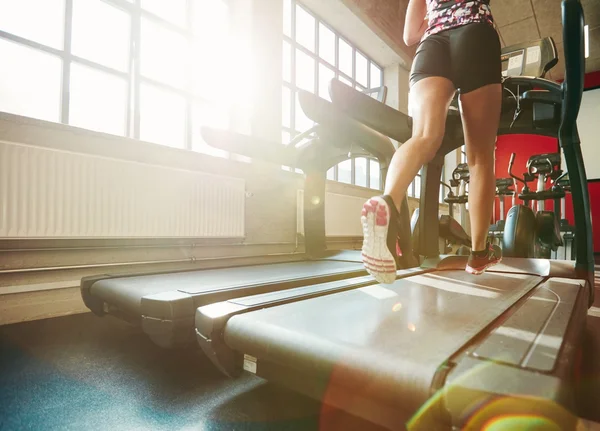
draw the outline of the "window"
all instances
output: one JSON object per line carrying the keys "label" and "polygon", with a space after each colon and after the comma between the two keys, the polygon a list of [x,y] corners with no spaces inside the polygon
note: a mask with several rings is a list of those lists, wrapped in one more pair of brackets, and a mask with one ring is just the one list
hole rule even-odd
{"label": "window", "polygon": [[64,40],[65,0],[0,0],[0,30],[18,37],[42,44],[55,49],[62,49]]}
{"label": "window", "polygon": [[[283,0],[283,10],[282,75],[283,79],[282,98],[282,143],[287,144],[297,135],[310,129],[315,124],[303,113],[298,100],[298,90],[305,90],[329,101],[329,83],[333,78],[361,91],[382,86],[383,79],[383,69],[337,33],[327,24],[305,7],[295,0]],[[378,162],[370,159],[359,158],[346,160],[327,172],[328,179],[376,189],[381,187],[380,171]]]}
{"label": "window", "polygon": [[467,157],[465,149],[465,148],[464,144],[461,148],[461,163],[467,163]]}
{"label": "window", "polygon": [[[122,72],[127,72],[130,57],[131,17],[126,11],[113,6],[100,0],[73,0],[73,9],[71,51],[75,56],[86,59]],[[106,31],[107,23],[110,23],[110,31]]]}
{"label": "window", "polygon": [[200,139],[200,126],[229,128],[229,115],[227,107],[223,105],[223,86],[227,78],[223,72],[230,48],[228,0],[193,1],[183,0],[35,0],[0,0],[0,55],[6,60],[0,70],[0,110],[12,113],[152,142],[173,147],[199,151],[219,156],[227,156],[225,152],[210,147]]}
{"label": "window", "polygon": [[377,190],[381,190],[382,186],[381,181],[381,174],[380,165],[377,160],[363,157],[348,159],[329,169],[327,173],[327,179]]}
{"label": "window", "polygon": [[0,110],[44,120],[57,122],[60,118],[61,106],[61,83],[62,63],[60,57],[9,41],[0,38],[0,58],[12,60],[4,61],[0,71]]}
{"label": "window", "polygon": [[70,93],[70,124],[79,127],[123,136],[126,132],[127,106],[127,84],[126,79],[75,63],[71,66]]}

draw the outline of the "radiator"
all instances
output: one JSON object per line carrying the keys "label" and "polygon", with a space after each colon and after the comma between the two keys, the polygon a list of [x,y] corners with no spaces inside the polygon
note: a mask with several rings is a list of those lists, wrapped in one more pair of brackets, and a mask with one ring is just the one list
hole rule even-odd
{"label": "radiator", "polygon": [[200,237],[244,237],[245,183],[242,179],[89,155],[24,145],[0,141],[0,238],[55,238]]}
{"label": "radiator", "polygon": [[[325,199],[325,227],[326,235],[331,237],[342,236],[363,237],[361,221],[360,220],[362,208],[366,198],[340,194],[330,192],[326,192]],[[304,201],[304,195],[303,190],[299,190],[297,197],[297,233],[304,234],[304,219],[303,215]]]}

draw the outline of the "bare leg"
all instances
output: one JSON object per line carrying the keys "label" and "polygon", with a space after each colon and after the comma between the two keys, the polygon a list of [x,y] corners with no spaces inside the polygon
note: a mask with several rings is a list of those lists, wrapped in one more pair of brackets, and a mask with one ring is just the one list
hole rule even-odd
{"label": "bare leg", "polygon": [[361,218],[364,236],[362,256],[367,271],[381,283],[391,283],[396,279],[397,259],[396,243],[397,227],[391,222],[393,206],[398,210],[408,187],[422,166],[434,157],[441,144],[444,135],[447,112],[455,90],[452,82],[445,78],[437,77],[428,77],[412,85],[410,96],[413,121],[413,133],[411,138],[399,147],[395,153],[388,169],[384,196],[372,198],[364,204]]}
{"label": "bare leg", "polygon": [[440,77],[429,77],[421,80],[412,86],[409,97],[413,122],[413,130],[412,137],[398,148],[393,157],[388,170],[384,194],[391,196],[398,210],[405,196],[406,190],[424,164],[430,161],[435,155],[441,144],[445,130],[445,124],[449,105],[455,92],[454,86],[450,80]]}
{"label": "bare leg", "polygon": [[501,84],[491,84],[468,93],[460,95],[461,112],[465,138],[467,158],[471,177],[468,196],[472,239],[472,250],[480,251],[485,249],[489,227],[492,215],[495,195],[494,150],[500,118],[502,90]]}

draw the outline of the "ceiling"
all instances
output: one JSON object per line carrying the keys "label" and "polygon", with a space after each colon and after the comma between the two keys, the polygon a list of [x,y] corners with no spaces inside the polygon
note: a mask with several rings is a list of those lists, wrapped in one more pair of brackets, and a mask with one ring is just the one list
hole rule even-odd
{"label": "ceiling", "polygon": [[[561,11],[561,0],[491,0],[491,9],[498,27],[503,46],[538,39],[549,36],[553,38],[556,44],[560,59],[558,64],[550,73],[549,79],[560,80],[564,75]],[[408,47],[403,43],[402,36],[406,10],[409,0],[342,0],[345,4],[361,17],[364,22],[403,58],[409,61],[414,55],[415,47]],[[586,62],[586,72],[600,70],[600,0],[581,0],[585,15],[585,22],[589,25],[590,55]]]}

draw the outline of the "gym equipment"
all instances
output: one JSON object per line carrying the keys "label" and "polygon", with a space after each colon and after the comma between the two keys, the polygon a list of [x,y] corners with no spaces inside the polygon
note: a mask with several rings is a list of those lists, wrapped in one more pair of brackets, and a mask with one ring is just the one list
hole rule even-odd
{"label": "gym equipment", "polygon": [[[518,195],[519,199],[523,200],[524,204],[520,205],[514,205],[507,213],[502,242],[503,255],[508,257],[541,258],[550,258],[552,252],[556,252],[558,248],[563,245],[560,230],[559,220],[554,211],[546,211],[544,201],[550,199],[559,199],[564,197],[564,191],[557,189],[546,190],[545,186],[548,179],[554,180],[563,174],[559,168],[561,160],[560,154],[556,153],[531,156],[527,163],[527,173],[521,178],[512,173],[515,155],[513,152],[510,159],[508,171],[510,176],[524,185],[523,189]],[[537,188],[535,192],[529,189],[528,183],[537,179]],[[533,206],[537,201],[537,212],[535,213],[529,205]]]}
{"label": "gym equipment", "polygon": [[[330,405],[394,430],[409,421],[411,429],[479,429],[507,416],[525,414],[564,430],[575,427],[573,380],[578,345],[585,325],[586,309],[593,301],[594,268],[587,182],[575,124],[583,88],[583,11],[578,0],[562,1],[566,65],[566,85],[532,77],[509,77],[504,83],[523,104],[519,122],[514,121],[513,101],[506,99],[500,133],[540,132],[559,138],[570,174],[575,207],[578,259],[574,262],[533,259],[509,258],[479,277],[465,273],[466,256],[438,256],[439,179],[444,155],[462,145],[459,117],[449,113],[446,135],[436,158],[423,169],[420,207],[422,219],[421,251],[427,257],[419,272],[400,271],[394,285],[374,285],[304,300],[251,297],[200,307],[195,316],[198,343],[218,367],[232,377],[244,371],[284,385]],[[410,123],[404,114],[382,105],[348,87],[331,82],[332,102],[374,130],[403,142],[399,125]],[[538,103],[551,104],[558,116],[543,119],[543,129],[533,114]],[[541,70],[556,59],[536,55]],[[541,45],[527,44],[520,47],[521,54]]]}
{"label": "gym equipment", "polygon": [[[467,163],[459,163],[452,173],[450,183],[452,187],[458,187],[458,196],[451,198],[452,202],[459,206],[459,222],[469,237],[471,231],[469,214],[466,205],[468,202],[467,188],[470,181],[470,175],[469,168]],[[448,203],[447,199],[444,200]]]}
{"label": "gym equipment", "polygon": [[452,246],[459,246],[455,254],[462,255],[466,255],[470,254],[471,238],[467,233],[464,228],[454,217],[454,204],[465,205],[467,197],[464,193],[457,196],[453,192],[452,187],[458,187],[457,180],[450,179],[451,185],[441,182],[439,183],[450,190],[443,201],[448,204],[449,214],[440,216],[440,238],[446,238],[447,246],[444,250],[440,249],[440,254],[447,254],[452,248]]}
{"label": "gym equipment", "polygon": [[[355,154],[378,158],[382,169],[382,178],[395,149],[389,138],[367,131],[366,127],[342,113],[327,109],[315,114],[320,124],[305,135],[314,137],[303,145],[284,146],[233,133],[206,128],[202,130],[203,137],[210,145],[246,156],[262,159],[282,165],[300,167],[305,173],[304,204],[305,252],[276,258],[267,256],[260,260],[265,264],[202,270],[146,274],[110,274],[84,278],[81,283],[81,294],[86,306],[98,316],[109,314],[136,324],[159,346],[169,348],[186,344],[194,339],[193,325],[195,309],[199,306],[242,296],[312,285],[315,292],[330,292],[331,288],[321,291],[315,285],[366,275],[359,251],[345,251],[327,250],[325,234],[325,213],[324,209],[326,173],[329,168],[346,159],[350,149]],[[408,252],[402,261],[405,267],[414,266],[410,243],[401,247]],[[408,201],[404,202],[405,229],[409,232]],[[305,105],[310,105],[311,99],[305,95],[302,99]],[[401,236],[410,242],[410,233]]]}
{"label": "gym equipment", "polygon": [[[575,249],[574,245],[575,239],[575,228],[566,218],[566,196],[563,197],[554,201],[554,205],[556,217],[560,218],[560,229],[563,241],[563,246],[559,247],[557,251],[553,253],[553,258],[558,259],[571,260],[575,260]],[[553,190],[562,191],[566,193],[570,192],[570,184],[568,174],[569,173],[565,172],[553,182]],[[557,211],[559,207],[561,211]]]}
{"label": "gym equipment", "polygon": [[[466,186],[469,181],[469,172],[467,163],[461,163],[454,170],[450,181],[450,185],[440,181],[440,185],[450,189],[444,200],[449,206],[449,215],[441,214],[439,220],[439,254],[448,254],[452,250],[453,246],[458,246],[457,254],[464,255],[470,254],[471,238],[464,227],[470,228],[470,223],[465,205],[468,201],[468,197],[466,191]],[[419,218],[420,208],[416,208],[413,212],[411,219],[411,228],[413,243],[419,244],[420,232],[421,228]],[[454,217],[454,204],[459,205],[460,214],[462,221],[460,224]],[[454,194],[452,187],[458,187],[458,195]],[[420,253],[416,246],[413,250],[417,257]]]}
{"label": "gym equipment", "polygon": [[495,224],[491,225],[488,234],[493,243],[498,244],[502,242],[503,235],[505,224],[505,196],[512,196],[512,206],[516,205],[515,197],[516,193],[512,187],[515,186],[515,180],[511,178],[500,178],[496,180],[496,195],[499,199],[499,219]]}

